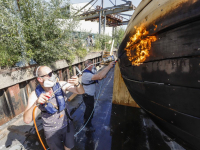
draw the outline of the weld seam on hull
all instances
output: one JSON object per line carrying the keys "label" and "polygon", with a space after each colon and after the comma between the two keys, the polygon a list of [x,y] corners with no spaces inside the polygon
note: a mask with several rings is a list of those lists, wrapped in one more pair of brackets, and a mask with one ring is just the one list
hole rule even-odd
{"label": "weld seam on hull", "polygon": [[185,86],[180,86],[171,84],[161,83],[157,82],[145,81],[135,80],[129,79],[123,75],[121,76],[127,80],[140,83],[154,84],[160,85],[171,86],[178,87],[187,88],[196,89],[200,89],[200,88],[193,87]]}
{"label": "weld seam on hull", "polygon": [[[157,105],[161,106],[165,108],[173,111],[179,113],[183,115],[197,119],[200,119],[199,117],[194,116],[184,113],[181,112],[173,109],[169,109],[168,107],[164,106],[153,101],[149,101],[152,102]],[[127,80],[129,79],[124,78]],[[142,82],[137,82],[140,83]],[[131,81],[132,81],[132,80],[131,79]],[[134,81],[133,80],[133,82],[134,82]]]}
{"label": "weld seam on hull", "polygon": [[169,124],[170,125],[171,125],[177,128],[183,132],[187,133],[185,134],[189,134],[189,135],[194,137],[200,140],[200,138],[193,135],[185,131],[178,127],[173,124],[170,123],[163,119],[151,112],[147,110],[143,107],[140,105],[140,107],[150,114],[163,121]]}
{"label": "weld seam on hull", "polygon": [[[175,125],[170,123],[164,119],[149,111],[142,106],[143,105],[138,104],[139,106],[150,114],[155,116],[157,118],[164,121],[169,124],[177,128],[183,132],[190,135],[191,136],[192,136],[200,140],[200,138],[194,135],[189,133]],[[185,114],[180,112],[177,113],[179,113],[190,117],[190,115]],[[137,95],[139,94],[135,93],[133,94],[137,94]],[[196,118],[199,119],[200,119],[200,118]],[[195,118],[194,116],[193,118]],[[151,101],[150,100],[150,102],[151,102]],[[168,109],[168,108],[167,107],[167,109]],[[176,110],[176,112],[177,112],[177,111]],[[191,116],[191,117],[192,117],[193,116]]]}

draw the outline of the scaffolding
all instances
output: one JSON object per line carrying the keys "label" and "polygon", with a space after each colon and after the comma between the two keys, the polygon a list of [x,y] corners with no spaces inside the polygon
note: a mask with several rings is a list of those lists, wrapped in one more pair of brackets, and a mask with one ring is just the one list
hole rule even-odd
{"label": "scaffolding", "polygon": [[[125,14],[119,14],[119,13],[127,11],[135,10],[136,7],[134,6],[133,5],[131,1],[126,1],[126,3],[125,4],[117,5],[115,4],[114,6],[105,8],[103,7],[103,0],[102,1],[102,5],[100,6],[97,5],[96,8],[97,9],[85,11],[81,14],[77,15],[77,18],[78,16],[80,20],[91,21],[95,21],[99,22],[99,34],[101,34],[101,27],[103,23],[103,33],[105,33],[105,28],[106,26],[113,27],[113,28],[119,26],[123,25],[127,25],[129,21],[129,19],[127,19],[121,15],[127,15]],[[87,6],[95,0],[93,0],[88,3],[75,14],[77,14]],[[96,1],[92,6],[98,1],[96,0]]]}

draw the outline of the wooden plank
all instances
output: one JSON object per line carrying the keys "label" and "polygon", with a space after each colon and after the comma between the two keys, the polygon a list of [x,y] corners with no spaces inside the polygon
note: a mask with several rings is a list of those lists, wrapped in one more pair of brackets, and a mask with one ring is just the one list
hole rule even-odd
{"label": "wooden plank", "polygon": [[133,90],[130,92],[136,92],[142,95],[143,95],[143,101],[150,101],[158,104],[169,109],[180,112],[185,114],[194,116],[200,118],[200,113],[199,109],[200,103],[199,99],[200,95],[200,89],[181,87],[168,85],[153,83],[145,82],[141,82],[130,80],[129,80],[125,78],[123,79],[126,80],[127,89],[128,88]]}
{"label": "wooden plank", "polygon": [[[132,22],[141,11],[153,0],[142,0],[138,6],[136,8],[127,26],[128,29],[129,27],[130,26]],[[152,11],[158,7],[156,7],[155,6],[151,8]],[[129,30],[126,30],[125,35],[126,33],[126,32]]]}
{"label": "wooden plank", "polygon": [[[172,109],[170,109],[159,104],[154,102],[154,98],[152,97],[148,97],[144,96],[144,93],[142,93],[136,92],[134,86],[132,85],[136,84],[135,82],[131,82],[125,79],[126,80],[124,80],[127,85],[129,91],[131,91],[131,95],[137,103],[141,106],[146,110],[169,123],[172,124],[178,128],[189,134],[190,134],[200,139],[200,127],[199,129],[200,123],[200,118],[189,115],[182,113],[179,112]],[[160,94],[159,91],[158,94]],[[151,89],[154,90],[156,89]],[[142,91],[144,92],[144,90]],[[164,96],[163,97],[164,99]],[[186,107],[185,108],[186,110]]]}
{"label": "wooden plank", "polygon": [[73,74],[75,77],[76,73],[76,69],[74,64],[73,69]]}
{"label": "wooden plank", "polygon": [[[189,150],[193,149],[194,150],[198,150],[200,146],[200,139],[193,136],[187,133],[173,125],[174,124],[168,123],[160,118],[150,113],[148,113],[156,124],[158,125],[160,129],[166,133],[168,135],[170,135],[171,139],[172,139],[178,143],[182,146],[184,146],[185,150]],[[177,135],[179,135],[179,138],[177,138]]]}
{"label": "wooden plank", "polygon": [[[147,36],[151,36],[153,35],[157,37],[157,41],[153,42],[150,52],[150,56],[148,61],[150,60],[167,58],[171,58],[185,56],[200,55],[199,47],[198,43],[199,43],[198,33],[196,29],[200,27],[199,23],[194,22],[199,21],[200,15],[199,6],[200,8],[200,1],[192,0],[181,0],[162,2],[164,1],[153,0],[155,1],[150,2],[148,7],[143,8],[145,9],[140,13],[138,15],[133,21],[129,28],[127,29],[127,33],[123,41],[120,46],[118,56],[122,54],[126,45],[128,41],[129,43],[129,38],[135,34],[136,30],[134,27],[144,26],[149,33]],[[173,34],[174,31],[171,32],[169,36],[168,31],[177,29],[178,28],[183,31],[177,31]],[[151,8],[156,6],[158,8],[153,11],[151,9]],[[180,29],[183,25],[186,29]],[[188,27],[187,24],[191,24]],[[151,59],[152,56],[155,59]],[[192,31],[192,33],[189,32]]]}
{"label": "wooden plank", "polygon": [[122,75],[129,79],[134,80],[145,81],[161,83],[180,86],[200,88],[200,79],[199,75],[200,71],[200,59],[198,58],[181,58],[177,59],[170,59],[159,61],[150,62],[141,64],[140,66],[133,66],[121,67],[120,69],[122,73]]}
{"label": "wooden plank", "polygon": [[[126,31],[126,35],[130,35],[134,34],[136,30],[135,30],[134,26],[138,26],[137,27],[142,25],[148,28],[149,28],[150,35],[151,34],[155,33],[164,29],[167,27],[172,26],[183,21],[200,15],[199,8],[200,2],[197,0],[152,0],[150,1],[146,0],[143,2],[141,2],[137,9],[134,12],[130,20]],[[158,25],[156,29],[154,25]],[[150,30],[149,26],[150,27],[151,25],[152,29]]]}
{"label": "wooden plank", "polygon": [[121,78],[121,73],[119,68],[119,64],[117,63],[116,62],[114,76],[113,93],[113,97],[112,102],[115,104],[123,105],[127,106],[136,107],[140,108],[139,107],[135,101],[134,101],[129,92],[124,82],[122,76]]}
{"label": "wooden plank", "polygon": [[[164,32],[156,35],[157,39],[157,41],[151,43],[151,48],[149,52],[150,57],[149,55],[145,61],[145,62],[173,58],[185,57],[198,56],[200,55],[200,44],[199,46],[200,41],[199,34],[197,31],[200,31],[200,20],[196,22],[190,23],[186,25],[176,28],[167,32]],[[124,53],[124,54],[120,59],[121,66],[126,66],[131,65],[131,63],[126,55],[126,53]],[[131,55],[134,55],[134,51],[132,49],[131,51]]]}

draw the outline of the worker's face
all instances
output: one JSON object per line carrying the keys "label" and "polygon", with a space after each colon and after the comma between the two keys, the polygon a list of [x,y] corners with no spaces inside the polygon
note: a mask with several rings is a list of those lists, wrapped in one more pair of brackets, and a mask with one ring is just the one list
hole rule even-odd
{"label": "worker's face", "polygon": [[45,80],[47,80],[51,77],[53,73],[51,69],[48,67],[45,67],[41,68],[41,74],[38,78],[38,81],[43,84]]}
{"label": "worker's face", "polygon": [[[88,70],[92,70],[93,67],[93,64],[91,63],[88,64],[89,67],[88,67]],[[89,66],[90,65],[90,66]]]}

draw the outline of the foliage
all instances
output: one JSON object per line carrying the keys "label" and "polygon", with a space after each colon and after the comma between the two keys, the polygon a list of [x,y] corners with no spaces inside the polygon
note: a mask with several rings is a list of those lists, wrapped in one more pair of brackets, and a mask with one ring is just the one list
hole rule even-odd
{"label": "foliage", "polygon": [[39,64],[47,64],[54,61],[61,59],[65,59],[72,62],[75,57],[76,49],[73,49],[72,36],[73,29],[78,25],[78,21],[73,20],[69,18],[69,14],[65,13],[69,8],[69,2],[63,3],[64,0],[52,0],[48,3],[44,1],[36,0],[20,0],[17,4],[17,1],[13,0],[0,0],[0,15],[1,19],[0,24],[0,66],[14,66],[15,63],[25,58],[28,62],[32,58]]}
{"label": "foliage", "polygon": [[24,24],[23,32],[26,43],[26,49],[31,52],[31,56],[37,63],[41,64],[45,64],[61,59],[65,59],[69,61],[73,61],[74,55],[72,49],[69,49],[67,42],[70,43],[71,34],[69,33],[73,31],[75,26],[72,20],[63,15],[62,11],[68,11],[63,9],[69,7],[64,7],[63,6],[61,10],[62,0],[52,0],[48,3],[43,3],[39,0],[20,0],[19,2],[20,10],[20,14]]}
{"label": "foliage", "polygon": [[20,46],[24,44],[24,42],[18,33],[19,29],[20,30],[19,26],[22,26],[21,20],[20,20],[19,16],[15,15],[15,9],[5,0],[0,0],[0,19],[1,17],[0,26],[0,66],[9,66],[15,63],[20,60],[21,54],[21,49],[23,48]]}
{"label": "foliage", "polygon": [[113,40],[112,39],[109,35],[105,35],[99,34],[101,35],[96,35],[95,40],[95,49],[99,49],[106,50],[110,51],[111,45],[110,43],[109,45],[109,41]]}
{"label": "foliage", "polygon": [[119,48],[120,43],[122,42],[125,31],[126,30],[121,27],[117,27],[113,35],[113,39],[115,40],[114,47]]}
{"label": "foliage", "polygon": [[81,58],[85,57],[87,54],[87,52],[86,47],[83,46],[83,42],[82,42],[81,38],[78,38],[74,39],[74,40],[73,44],[74,42],[73,46],[75,47],[76,51],[76,55]]}

